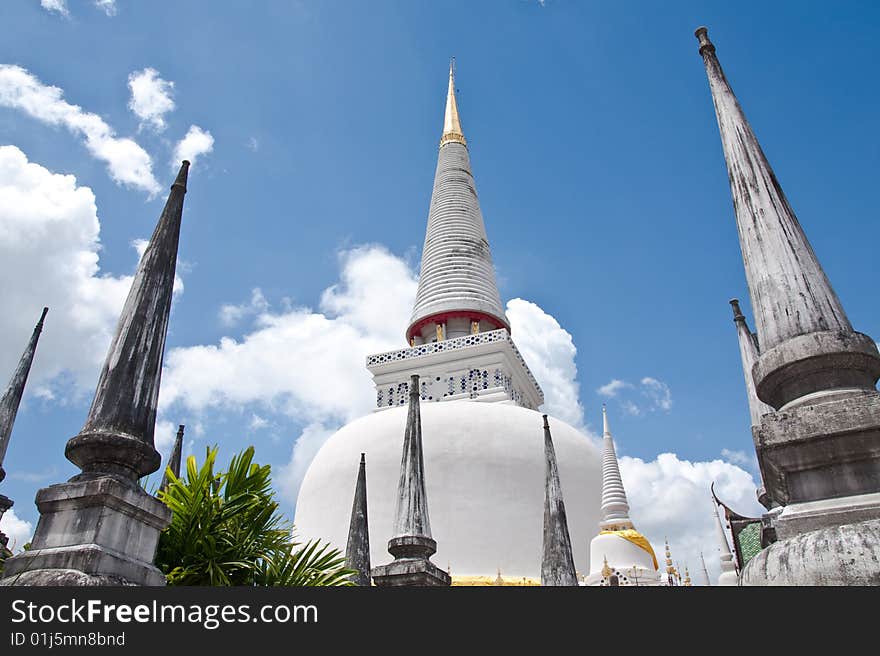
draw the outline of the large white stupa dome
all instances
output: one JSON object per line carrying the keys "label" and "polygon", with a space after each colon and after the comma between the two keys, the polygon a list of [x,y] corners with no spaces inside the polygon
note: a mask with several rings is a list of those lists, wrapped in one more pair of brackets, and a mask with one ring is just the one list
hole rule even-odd
{"label": "large white stupa dome", "polygon": [[[499,568],[505,577],[540,578],[543,526],[545,471],[542,418],[538,412],[509,403],[485,403],[473,399],[421,404],[422,433],[429,514],[438,553],[431,559],[443,569],[450,568],[453,576],[494,576]],[[391,561],[386,545],[391,536],[407,410],[406,405],[372,413],[345,426],[326,442],[315,457],[301,485],[294,521],[299,538],[323,538],[341,550],[345,549],[360,455],[366,453],[367,492],[371,559],[373,566]],[[576,569],[584,575],[589,571],[588,545],[597,528],[601,482],[600,450],[589,438],[566,423],[550,417],[550,426],[557,457]]]}

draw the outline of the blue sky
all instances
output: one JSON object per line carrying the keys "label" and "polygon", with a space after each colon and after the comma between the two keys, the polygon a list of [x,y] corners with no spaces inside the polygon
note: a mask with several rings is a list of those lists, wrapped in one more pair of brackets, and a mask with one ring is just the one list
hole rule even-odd
{"label": "blue sky", "polygon": [[[219,442],[226,456],[252,442],[260,460],[290,469],[292,445],[305,427],[322,436],[359,409],[320,405],[266,384],[239,397],[214,388],[199,399],[198,358],[224,337],[238,342],[293,313],[312,327],[289,326],[293,335],[340,335],[290,371],[318,391],[339,367],[321,365],[345,350],[403,339],[404,324],[377,327],[376,316],[339,320],[359,291],[343,279],[363,261],[349,249],[374,243],[371,264],[398,277],[375,285],[409,290],[404,263],[417,271],[440,133],[449,56],[456,56],[458,98],[503,299],[525,298],[559,323],[576,345],[577,380],[587,428],[599,429],[601,402],[607,401],[620,453],[649,462],[665,451],[696,464],[723,458],[754,474],[746,398],[728,298],[739,297],[751,318],[717,125],[693,29],[706,23],[722,64],[856,330],[880,337],[880,311],[875,301],[878,224],[874,198],[880,153],[875,133],[878,93],[874,79],[880,10],[875,3],[761,2],[596,3],[559,0],[490,2],[248,2],[117,2],[111,16],[90,0],[67,0],[65,14],[35,0],[6,0],[0,8],[0,64],[19,66],[43,85],[62,89],[64,100],[98,116],[121,138],[131,138],[148,154],[160,193],[119,183],[73,132],[0,101],[0,146],[12,146],[50,174],[69,174],[94,193],[101,248],[80,235],[79,249],[98,254],[99,271],[86,277],[103,301],[81,300],[88,319],[73,332],[64,317],[78,317],[76,306],[50,314],[26,399],[18,418],[0,491],[16,500],[16,516],[35,523],[34,491],[76,472],[63,457],[64,444],[82,425],[117,307],[136,263],[133,240],[149,238],[171,181],[173,149],[193,125],[212,135],[213,149],[197,157],[190,180],[180,247],[182,291],[175,300],[167,349],[180,349],[176,374],[165,374],[177,390],[159,420],[191,426],[189,450]],[[26,268],[5,266],[0,377],[9,375],[50,292]],[[168,83],[175,108],[161,115],[163,131],[130,110],[129,76],[150,67]],[[668,386],[670,404],[646,395],[645,377]],[[608,398],[596,390],[616,379],[633,385]],[[29,235],[34,254],[46,250],[38,240],[64,236]],[[34,267],[62,266],[28,259]]]}

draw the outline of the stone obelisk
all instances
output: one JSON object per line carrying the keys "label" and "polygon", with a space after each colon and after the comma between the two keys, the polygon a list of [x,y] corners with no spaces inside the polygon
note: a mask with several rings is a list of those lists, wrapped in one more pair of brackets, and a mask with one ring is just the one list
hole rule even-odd
{"label": "stone obelisk", "polygon": [[371,570],[367,506],[365,454],[362,453],[360,461],[352,508],[349,531],[347,541],[345,567],[357,571],[351,578],[352,582],[360,586],[371,586],[371,580],[370,576]]}
{"label": "stone obelisk", "polygon": [[[48,308],[44,307],[41,316],[34,329],[17,367],[3,395],[0,399],[0,482],[4,481],[6,474],[3,464],[10,440],[12,431],[26,383],[31,367]],[[13,501],[4,495],[0,494],[0,518],[14,505]],[[5,548],[8,543],[7,537],[0,531],[0,547]]]}
{"label": "stone obelisk", "polygon": [[695,30],[708,78],[729,176],[742,255],[756,328],[756,358],[750,370],[757,399],[771,408],[752,430],[769,505],[779,504],[785,508],[772,520],[779,539],[750,560],[741,575],[742,584],[821,585],[880,584],[880,396],[875,387],[880,371],[880,355],[873,339],[854,330],[723,72],[705,27]]}
{"label": "stone obelisk", "polygon": [[164,585],[164,576],[153,564],[160,531],[170,522],[170,512],[165,505],[140,487],[138,479],[159,469],[160,456],[154,447],[154,432],[162,363],[171,304],[182,214],[189,164],[184,160],[154,232],[138,266],[105,361],[86,422],[80,433],[68,441],[64,455],[82,471],[65,483],[38,490],[36,501],[40,514],[31,549],[5,562],[3,585]]}
{"label": "stone obelisk", "polygon": [[412,374],[409,389],[409,402],[400,471],[393,537],[389,540],[388,551],[395,559],[389,564],[372,568],[372,575],[375,585],[381,587],[412,586],[430,587],[451,585],[451,576],[431,562],[430,558],[436,551],[436,541],[432,538],[428,510],[422,447],[422,433],[420,411],[419,376]]}
{"label": "stone obelisk", "polygon": [[544,442],[546,465],[542,560],[541,573],[541,586],[577,586],[578,582],[573,557],[557,463],[547,415],[543,415]]}

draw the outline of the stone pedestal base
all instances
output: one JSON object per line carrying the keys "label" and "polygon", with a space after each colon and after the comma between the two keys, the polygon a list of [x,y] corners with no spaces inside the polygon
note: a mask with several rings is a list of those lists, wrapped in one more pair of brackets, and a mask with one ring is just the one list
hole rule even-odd
{"label": "stone pedestal base", "polygon": [[135,484],[107,476],[54,485],[37,492],[36,503],[41,515],[32,543],[32,549],[6,561],[1,585],[139,585],[160,586],[165,584],[164,575],[152,564],[161,530],[170,522],[171,514],[167,507]]}
{"label": "stone pedestal base", "polygon": [[741,575],[742,585],[785,586],[812,585],[830,586],[835,585],[880,585],[880,518],[866,521],[828,527],[806,532],[772,544],[760,552],[748,562]]}
{"label": "stone pedestal base", "polygon": [[846,398],[824,399],[764,415],[759,426],[753,430],[762,477],[770,498],[783,505],[880,492],[880,394],[876,391],[851,392]]}
{"label": "stone pedestal base", "polygon": [[451,576],[428,560],[423,558],[400,558],[387,565],[373,567],[372,572],[373,583],[378,587],[398,587],[402,586],[425,587],[451,586]]}

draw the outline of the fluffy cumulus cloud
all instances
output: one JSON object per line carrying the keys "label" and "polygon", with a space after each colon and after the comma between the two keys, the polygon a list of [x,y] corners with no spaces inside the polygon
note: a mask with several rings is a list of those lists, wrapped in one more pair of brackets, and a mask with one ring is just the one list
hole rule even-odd
{"label": "fluffy cumulus cloud", "polygon": [[65,16],[69,16],[69,11],[65,0],[40,0],[41,5],[45,10]]}
{"label": "fluffy cumulus cloud", "polygon": [[6,336],[0,348],[0,371],[11,371],[17,362],[43,306],[50,307],[28,389],[51,397],[57,387],[71,381],[79,391],[92,388],[131,282],[131,277],[102,274],[99,266],[100,228],[94,194],[88,187],[78,186],[74,176],[57,174],[29,161],[23,152],[15,146],[1,146],[0,151],[0,280],[0,306],[8,310],[0,314],[0,334]]}
{"label": "fluffy cumulus cloud", "polygon": [[116,0],[94,0],[95,6],[104,11],[107,16],[116,16],[118,8],[116,4]]}
{"label": "fluffy cumulus cloud", "polygon": [[700,553],[704,556],[713,585],[720,573],[718,540],[712,514],[714,503],[711,498],[710,485],[715,482],[715,491],[720,499],[743,514],[758,517],[765,511],[756,501],[755,493],[756,483],[752,475],[737,465],[719,459],[706,462],[693,462],[682,460],[674,453],[663,453],[651,462],[625,456],[620,458],[621,473],[631,509],[631,517],[637,529],[648,537],[655,549],[659,560],[663,559],[664,540],[668,538],[673,559],[683,569],[687,565],[693,581],[700,583]]}
{"label": "fluffy cumulus cloud", "polygon": [[661,411],[668,412],[672,409],[673,402],[671,390],[665,382],[652,377],[645,376],[636,384],[614,378],[606,384],[599,387],[596,391],[600,396],[617,399],[622,410],[628,414],[637,416],[647,412]]}
{"label": "fluffy cumulus cloud", "polygon": [[177,168],[182,160],[188,160],[194,166],[198,157],[213,152],[214,139],[210,132],[203,129],[196,125],[192,125],[184,137],[175,146],[171,163],[173,168]]}
{"label": "fluffy cumulus cloud", "polygon": [[575,361],[576,349],[570,333],[563,329],[555,318],[545,312],[536,304],[517,298],[508,302],[506,312],[511,322],[511,329],[514,341],[544,391],[545,401],[543,408],[546,412],[583,430],[584,411],[579,399],[579,386]]}
{"label": "fluffy cumulus cloud", "polygon": [[152,172],[152,161],[148,153],[132,139],[117,137],[114,130],[99,116],[64,100],[62,90],[58,87],[46,85],[22,67],[13,65],[0,65],[0,105],[21,111],[34,119],[51,126],[62,126],[82,139],[88,151],[97,159],[106,163],[109,175],[116,183],[156,194],[160,187]]}
{"label": "fluffy cumulus cloud", "polygon": [[10,509],[5,512],[0,520],[0,532],[4,533],[8,539],[8,543],[7,547],[14,553],[20,551],[22,547],[30,541],[33,534],[33,527],[32,523],[21,519],[17,516],[14,509]]}
{"label": "fluffy cumulus cloud", "polygon": [[175,109],[175,104],[172,98],[174,83],[161,78],[156,70],[152,68],[146,68],[141,71],[131,73],[128,78],[128,85],[130,90],[129,109],[140,119],[142,128],[147,126],[158,132],[165,130],[166,126],[164,115]]}

